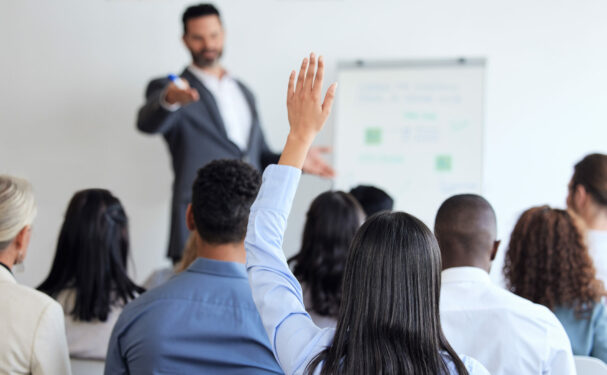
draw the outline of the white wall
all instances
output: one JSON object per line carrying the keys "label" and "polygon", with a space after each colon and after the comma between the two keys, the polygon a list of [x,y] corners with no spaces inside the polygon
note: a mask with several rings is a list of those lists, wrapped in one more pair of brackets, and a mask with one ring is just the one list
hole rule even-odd
{"label": "white wall", "polygon": [[[228,32],[224,64],[255,90],[268,141],[277,151],[282,145],[287,129],[284,95],[289,70],[297,67],[301,57],[312,50],[325,54],[329,67],[328,78],[334,77],[337,59],[393,59],[429,57],[479,56],[488,58],[486,131],[485,194],[497,210],[501,237],[506,240],[519,212],[532,205],[547,203],[562,207],[573,163],[590,151],[607,152],[607,51],[605,47],[607,2],[599,1],[548,0],[495,2],[485,0],[345,1],[233,0],[218,2]],[[147,137],[135,131],[134,120],[149,78],[179,71],[188,63],[188,55],[180,43],[180,15],[188,2],[169,0],[0,0],[0,83],[0,172],[23,176],[33,181],[40,209],[24,271],[16,277],[23,283],[35,286],[45,277],[53,256],[56,237],[67,202],[75,190],[90,187],[108,187],[123,201],[131,220],[131,235],[137,280],[142,281],[152,269],[165,265],[171,174],[168,154],[160,137]],[[287,254],[296,251],[305,209],[314,196],[331,186],[329,182],[305,176],[290,222],[286,245]],[[319,143],[331,143],[330,125]]]}

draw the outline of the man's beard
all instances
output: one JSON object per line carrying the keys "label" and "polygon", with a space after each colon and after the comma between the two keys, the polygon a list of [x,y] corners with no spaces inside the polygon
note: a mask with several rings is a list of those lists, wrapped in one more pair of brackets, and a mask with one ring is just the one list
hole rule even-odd
{"label": "man's beard", "polygon": [[[199,52],[195,52],[191,51],[192,58],[195,65],[199,67],[204,68],[210,67],[217,64],[223,53],[223,49],[219,50],[214,49],[204,49]],[[214,57],[210,58],[204,55],[209,52],[215,52]]]}

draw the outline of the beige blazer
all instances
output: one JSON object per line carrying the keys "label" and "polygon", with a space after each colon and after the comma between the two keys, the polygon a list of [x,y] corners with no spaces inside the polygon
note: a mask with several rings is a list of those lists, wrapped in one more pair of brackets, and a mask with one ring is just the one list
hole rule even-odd
{"label": "beige blazer", "polygon": [[58,303],[46,295],[31,288],[18,284],[12,274],[0,265],[0,297],[3,301],[0,310],[0,374],[62,375],[71,373],[64,323],[63,310]]}

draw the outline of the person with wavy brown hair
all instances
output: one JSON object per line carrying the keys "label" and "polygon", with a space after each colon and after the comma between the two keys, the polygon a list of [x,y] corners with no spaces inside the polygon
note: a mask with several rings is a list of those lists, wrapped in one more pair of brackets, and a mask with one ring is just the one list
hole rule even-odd
{"label": "person with wavy brown hair", "polygon": [[563,325],[570,339],[574,354],[592,356],[607,362],[607,312],[602,301],[607,294],[602,281],[596,278],[594,265],[586,247],[580,223],[567,211],[544,206],[529,209],[523,213],[516,224],[512,233],[505,261],[504,272],[509,290],[518,295],[545,306],[552,310]]}
{"label": "person with wavy brown hair", "polygon": [[586,156],[575,165],[573,174],[568,187],[567,206],[583,220],[588,229],[586,236],[590,255],[594,262],[598,279],[607,282],[607,155],[595,153]]}

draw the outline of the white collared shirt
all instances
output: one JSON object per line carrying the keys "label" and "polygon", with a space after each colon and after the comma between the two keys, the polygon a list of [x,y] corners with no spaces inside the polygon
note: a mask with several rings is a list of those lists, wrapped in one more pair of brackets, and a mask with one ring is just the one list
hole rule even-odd
{"label": "white collared shirt", "polygon": [[477,267],[457,267],[442,271],[442,281],[440,307],[442,328],[448,341],[458,353],[468,355],[480,361],[493,375],[520,374],[549,374],[568,375],[575,374],[574,360],[569,340],[564,329],[554,314],[544,306],[533,303],[493,284],[490,280],[488,273]]}
{"label": "white collared shirt", "polygon": [[242,150],[247,150],[252,122],[252,116],[250,107],[242,90],[235,79],[226,73],[221,79],[209,74],[191,64],[188,68],[192,74],[196,76],[213,95],[217,104],[228,138]]}
{"label": "white collared shirt", "polygon": [[595,230],[588,230],[587,235],[588,248],[596,270],[596,277],[607,285],[607,231]]}
{"label": "white collared shirt", "polygon": [[[246,151],[248,147],[252,123],[252,115],[250,106],[241,88],[236,80],[226,73],[223,77],[219,78],[206,72],[192,64],[187,68],[211,93],[215,100],[229,140],[238,146],[240,150]],[[160,95],[160,105],[167,110],[172,112],[182,108],[179,103],[169,104],[165,101],[165,94]]]}
{"label": "white collared shirt", "polygon": [[4,301],[0,312],[0,374],[30,374],[34,375],[71,374],[71,370],[65,333],[63,311],[60,305],[50,297],[34,289],[18,284],[11,273],[0,265],[0,295]]}

